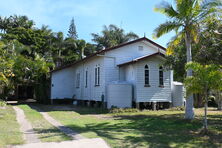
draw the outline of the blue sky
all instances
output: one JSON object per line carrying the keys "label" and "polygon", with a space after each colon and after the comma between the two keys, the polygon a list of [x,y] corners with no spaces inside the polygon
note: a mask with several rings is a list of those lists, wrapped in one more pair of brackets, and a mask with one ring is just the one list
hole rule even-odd
{"label": "blue sky", "polygon": [[[145,33],[148,38],[164,46],[166,46],[167,43],[174,34],[174,33],[167,34],[160,38],[155,40],[152,37],[153,30],[161,23],[163,23],[167,18],[161,14],[153,11],[153,8],[163,0],[0,0],[1,3],[0,8],[0,16],[9,16],[14,14],[21,15],[27,15],[31,19],[35,21],[37,27],[41,27],[43,24],[49,26],[49,28],[56,32],[61,30],[66,36],[70,21],[72,17],[74,17],[77,30],[80,39],[84,39],[90,43],[92,38],[91,33],[99,33],[102,29],[103,25],[115,24],[123,28],[126,32],[133,31],[141,37],[143,37]],[[166,0],[172,4],[173,0]]]}

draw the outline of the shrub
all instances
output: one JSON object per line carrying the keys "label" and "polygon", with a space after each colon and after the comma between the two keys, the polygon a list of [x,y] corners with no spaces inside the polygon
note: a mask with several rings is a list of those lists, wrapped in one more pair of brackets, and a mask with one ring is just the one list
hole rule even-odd
{"label": "shrub", "polygon": [[7,105],[6,102],[0,99],[0,107],[5,107]]}
{"label": "shrub", "polygon": [[109,112],[112,113],[128,113],[139,112],[139,110],[135,108],[116,108],[114,107],[110,109]]}

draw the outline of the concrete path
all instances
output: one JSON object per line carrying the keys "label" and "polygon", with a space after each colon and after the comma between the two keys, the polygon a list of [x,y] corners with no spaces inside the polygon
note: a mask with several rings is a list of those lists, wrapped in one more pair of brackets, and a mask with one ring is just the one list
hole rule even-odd
{"label": "concrete path", "polygon": [[56,120],[50,116],[45,112],[43,112],[38,108],[34,106],[31,107],[33,108],[40,112],[46,120],[54,126],[56,127],[64,133],[73,138],[75,140],[70,141],[56,142],[50,142],[42,143],[37,137],[31,125],[27,120],[25,117],[24,111],[18,107],[15,106],[13,107],[16,112],[17,120],[18,122],[21,126],[21,130],[24,134],[24,139],[26,140],[27,144],[11,146],[6,147],[9,148],[110,148],[110,146],[101,138],[92,138],[90,139],[86,138],[67,127],[66,127]]}
{"label": "concrete path", "polygon": [[18,107],[14,106],[13,107],[14,111],[15,109],[16,114],[16,118],[18,122],[20,125],[20,129],[23,134],[24,139],[26,142],[27,143],[36,143],[41,141],[37,138],[36,134],[33,129],[31,125],[27,120],[25,117],[24,111]]}
{"label": "concrete path", "polygon": [[76,132],[69,128],[61,124],[61,123],[50,116],[49,117],[48,113],[44,112],[40,112],[47,121],[57,128],[62,132],[71,137],[74,139],[78,140],[79,139],[85,139],[85,137]]}
{"label": "concrete path", "polygon": [[58,142],[41,143],[26,144],[24,145],[15,146],[12,148],[110,148],[104,140],[100,138],[94,138],[90,139],[82,139],[70,141]]}
{"label": "concrete path", "polygon": [[60,123],[60,122],[56,120],[49,115],[47,114],[49,113],[44,112],[39,108],[35,106],[30,106],[35,109],[40,113],[41,113],[44,118],[51,124],[60,130],[60,131],[73,138],[73,140],[77,139],[75,140],[81,139],[85,139],[85,137],[76,132]]}

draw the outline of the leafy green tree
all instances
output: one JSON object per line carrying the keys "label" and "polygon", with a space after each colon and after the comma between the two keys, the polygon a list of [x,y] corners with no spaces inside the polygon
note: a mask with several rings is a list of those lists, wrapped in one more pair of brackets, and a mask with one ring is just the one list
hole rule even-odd
{"label": "leafy green tree", "polygon": [[62,60],[63,60],[62,53],[65,49],[64,40],[64,36],[62,32],[56,32],[58,33],[53,33],[53,35],[50,39],[51,55],[53,60],[57,67],[61,64]]}
{"label": "leafy green tree", "polygon": [[86,43],[86,46],[84,50],[84,54],[85,56],[89,56],[95,53],[96,51],[96,45],[90,43]]}
{"label": "leafy green tree", "polygon": [[[20,17],[15,16],[7,18],[1,19],[0,26],[3,27],[4,31],[2,31],[1,38],[0,40],[4,42],[5,44],[4,52],[7,52],[12,62],[11,67],[14,76],[10,80],[10,87],[6,85],[7,90],[10,89],[15,89],[18,84],[32,84],[35,88],[35,93],[38,94],[37,101],[42,102],[48,99],[49,93],[48,95],[49,85],[50,87],[49,78],[49,72],[51,68],[53,68],[52,52],[53,47],[52,44],[53,34],[49,28],[46,25],[39,29],[33,27],[34,23],[26,17]],[[2,68],[5,70],[8,68],[4,67]]]}
{"label": "leafy green tree", "polygon": [[72,38],[66,38],[64,41],[64,51],[63,49],[61,56],[62,54],[62,57],[64,64],[69,63],[75,61],[79,59],[79,55],[76,50],[77,50],[77,40],[76,40]]}
{"label": "leafy green tree", "polygon": [[11,41],[16,40],[22,44],[29,47],[30,49],[29,51],[23,50],[23,54],[22,52],[21,54],[34,58],[35,57],[35,53],[41,54],[41,56],[45,56],[50,54],[51,52],[51,43],[49,42],[52,35],[45,30],[39,29],[28,29],[21,27],[16,27],[18,28],[13,28],[9,30],[7,34],[3,34],[2,36],[2,40],[7,40],[8,42]]}
{"label": "leafy green tree", "polygon": [[[11,54],[7,52],[8,51],[3,48],[5,48],[5,44],[2,42],[0,42],[0,90],[1,92],[4,91],[5,88],[10,86],[11,84],[11,80],[14,76],[13,69],[12,69],[14,62],[12,59],[12,55]],[[6,94],[2,94],[4,95],[0,97],[4,97],[8,95]],[[0,99],[4,99],[2,98],[0,98]]]}
{"label": "leafy green tree", "polygon": [[221,41],[222,35],[222,25],[221,20],[215,17],[211,17],[211,18],[207,20],[205,24],[206,24],[202,29],[201,34],[200,32],[199,42],[194,48],[194,59],[198,62],[204,64],[222,64],[221,58],[222,56],[222,39]]}
{"label": "leafy green tree", "polygon": [[34,26],[34,22],[31,20],[29,20],[27,16],[20,16],[14,15],[7,18],[7,17],[2,18],[4,17],[0,17],[0,30],[4,33],[5,33],[11,29],[14,28],[20,27],[28,29],[29,27],[29,29],[33,27]]}
{"label": "leafy green tree", "polygon": [[108,26],[104,26],[104,28],[101,33],[103,34],[101,35],[93,33],[92,34],[93,37],[92,41],[93,41],[97,43],[97,47],[100,49],[112,47],[120,44],[123,43],[127,42],[131,40],[139,38],[137,37],[139,36],[134,33],[133,32],[125,33],[123,29],[118,27],[115,25],[112,24],[107,27]]}
{"label": "leafy green tree", "polygon": [[194,73],[193,76],[189,76],[185,79],[185,83],[186,89],[187,94],[196,93],[202,94],[205,106],[204,115],[204,128],[206,132],[207,130],[207,108],[208,104],[209,92],[215,90],[221,90],[222,88],[222,76],[221,67],[217,65],[212,64],[210,65],[202,65],[196,62],[190,62],[186,64],[186,69],[192,69]]}
{"label": "leafy green tree", "polygon": [[66,38],[64,41],[63,47],[64,49],[61,54],[62,59],[64,63],[64,64],[69,63],[74,61],[79,60],[94,53],[95,51],[96,46],[95,48],[95,46],[89,43],[88,43],[84,40],[75,40],[72,38]]}
{"label": "leafy green tree", "polygon": [[77,40],[76,45],[77,43],[78,51],[79,59],[81,59],[85,58],[85,54],[84,54],[86,46],[87,46],[87,43],[83,40]]}
{"label": "leafy green tree", "polygon": [[173,69],[174,79],[176,81],[183,82],[185,77],[186,77],[185,65],[186,63],[186,48],[183,41],[181,41],[181,43],[175,48],[174,49],[174,54],[173,54],[166,56],[166,61],[165,59],[164,66],[168,69]]}
{"label": "leafy green tree", "polygon": [[[187,62],[187,63],[191,61],[192,61],[192,56],[191,49],[192,43],[193,41],[197,41],[198,37],[198,32],[200,29],[200,24],[202,23],[211,15],[219,12],[218,9],[220,5],[221,7],[221,1],[219,0],[210,1],[188,0],[175,0],[175,7],[172,5],[166,2],[161,3],[160,5],[155,8],[155,10],[165,15],[170,18],[170,20],[164,23],[159,25],[154,31],[154,37],[159,37],[173,30],[176,32],[176,36],[172,39],[168,48],[168,54],[172,53],[173,48],[178,45],[182,39],[185,39],[186,48]],[[191,93],[187,98],[186,105],[186,109],[185,118],[188,119],[193,119],[194,117],[193,99],[193,95]],[[192,71],[191,69],[187,69],[187,76],[192,76]]]}
{"label": "leafy green tree", "polygon": [[77,39],[78,38],[78,34],[77,33],[75,24],[74,19],[75,18],[72,18],[69,28],[67,36],[70,38]]}

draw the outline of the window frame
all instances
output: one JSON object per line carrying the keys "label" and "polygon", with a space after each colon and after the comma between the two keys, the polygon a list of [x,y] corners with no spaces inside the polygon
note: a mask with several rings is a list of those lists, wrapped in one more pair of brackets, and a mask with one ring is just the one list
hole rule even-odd
{"label": "window frame", "polygon": [[150,87],[150,79],[149,76],[150,78],[149,70],[149,66],[146,64],[144,67],[144,87]]}
{"label": "window frame", "polygon": [[95,87],[98,86],[100,86],[100,66],[98,65],[96,65],[95,70]]}
{"label": "window frame", "polygon": [[97,70],[97,84],[99,87],[100,83],[100,67],[98,65]]}
{"label": "window frame", "polygon": [[95,87],[97,84],[97,66],[95,69]]}
{"label": "window frame", "polygon": [[86,68],[85,75],[85,88],[89,87],[88,86],[88,70]]}
{"label": "window frame", "polygon": [[161,65],[159,68],[159,87],[164,87],[164,74],[163,67]]}
{"label": "window frame", "polygon": [[80,88],[80,74],[79,71],[76,75],[76,88]]}

